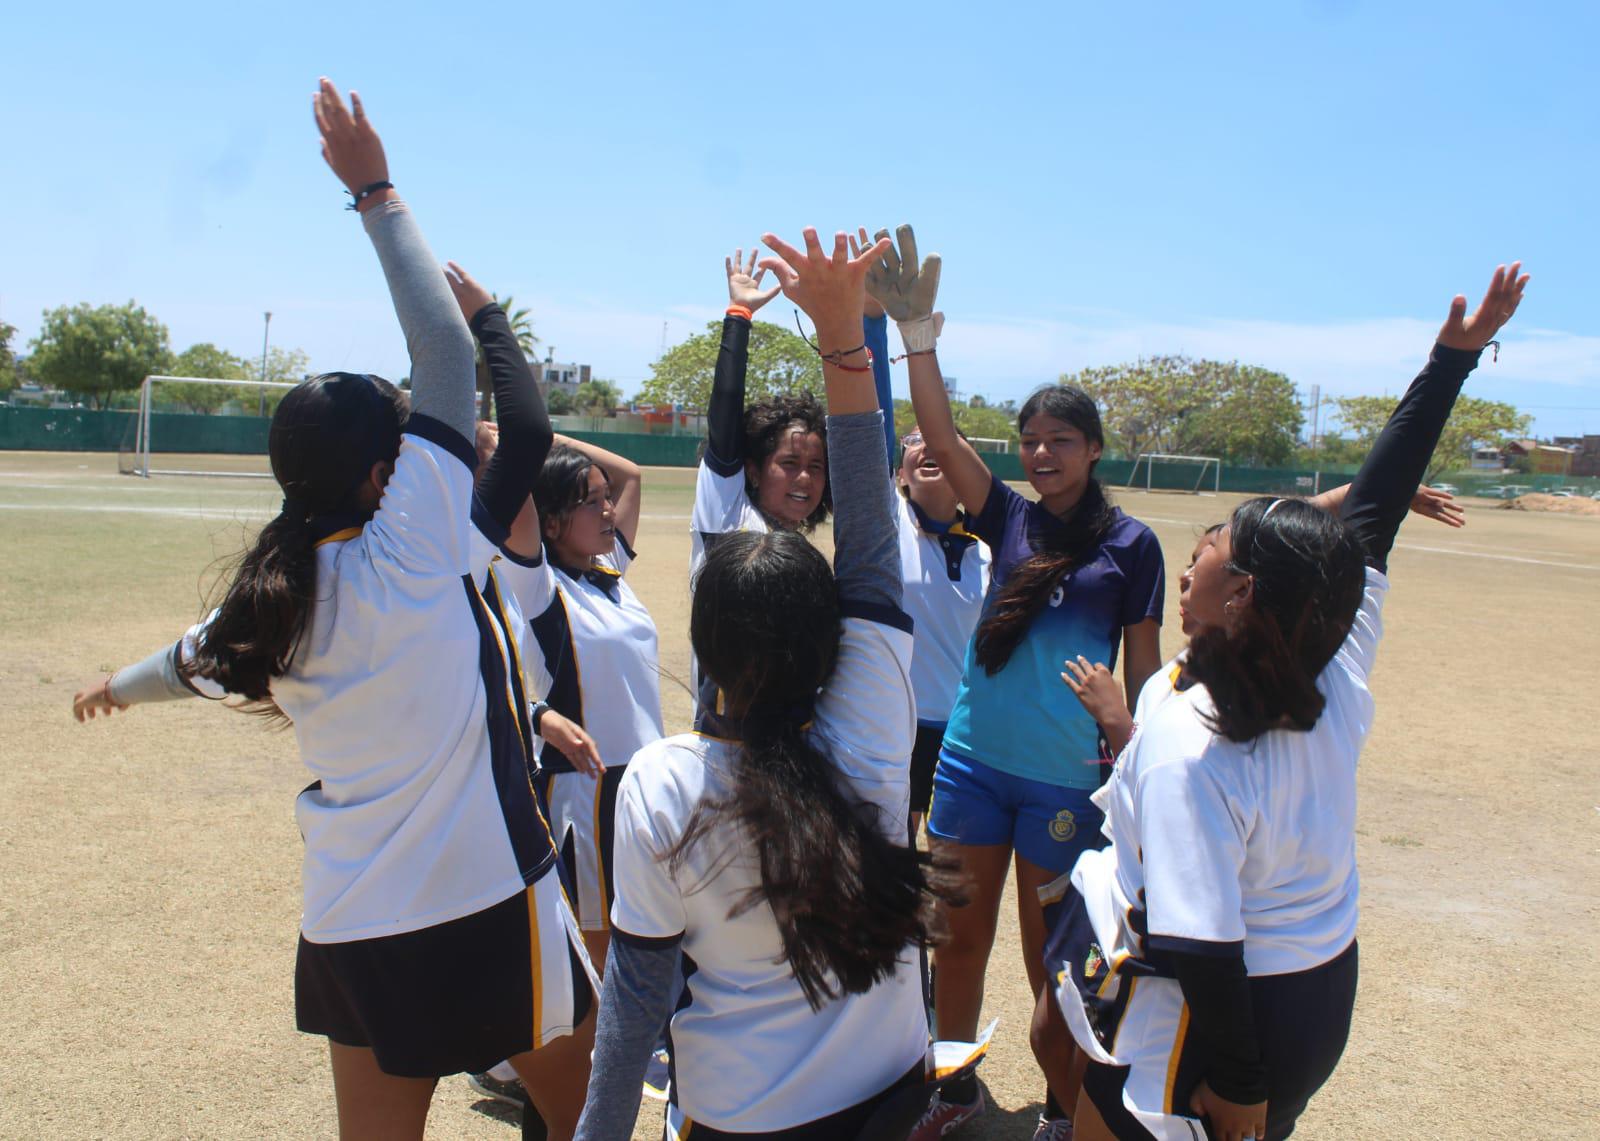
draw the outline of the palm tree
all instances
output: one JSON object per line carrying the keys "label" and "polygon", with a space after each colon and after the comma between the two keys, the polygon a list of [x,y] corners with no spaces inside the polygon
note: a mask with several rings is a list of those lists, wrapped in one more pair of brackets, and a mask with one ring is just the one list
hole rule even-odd
{"label": "palm tree", "polygon": [[[506,314],[510,328],[526,358],[534,358],[541,339],[535,334],[530,311],[524,308],[517,308],[513,297],[493,295],[495,301]],[[479,419],[490,420],[493,409],[492,386],[484,360],[480,351],[477,355],[477,381],[480,400]]]}

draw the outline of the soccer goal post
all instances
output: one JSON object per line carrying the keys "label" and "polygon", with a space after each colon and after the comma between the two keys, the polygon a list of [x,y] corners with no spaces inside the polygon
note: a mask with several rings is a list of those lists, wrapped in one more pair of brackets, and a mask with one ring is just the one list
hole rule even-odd
{"label": "soccer goal post", "polygon": [[296,387],[293,383],[153,375],[145,378],[141,385],[138,405],[132,430],[133,436],[131,449],[124,448],[130,462],[118,467],[126,473],[148,478],[154,476],[219,476],[245,478],[271,478],[271,471],[259,471],[194,468],[159,468],[152,465],[153,438],[159,423],[153,414],[158,386],[215,386],[245,390],[245,395],[263,396],[266,389],[283,391]]}
{"label": "soccer goal post", "polygon": [[1143,469],[1143,489],[1147,491],[1163,490],[1202,494],[1204,482],[1212,482],[1212,494],[1220,493],[1220,459],[1216,457],[1150,453],[1139,453],[1130,473],[1128,488],[1138,488],[1141,465]]}

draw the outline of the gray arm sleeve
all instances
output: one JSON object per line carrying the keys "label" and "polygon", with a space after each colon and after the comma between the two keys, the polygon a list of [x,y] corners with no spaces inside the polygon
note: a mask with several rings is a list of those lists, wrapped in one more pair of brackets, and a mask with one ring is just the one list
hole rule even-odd
{"label": "gray arm sleeve", "polygon": [[900,608],[903,594],[898,537],[884,447],[883,412],[879,411],[828,417],[827,449],[833,501],[835,553],[834,564],[839,598],[852,603]]}
{"label": "gray arm sleeve", "polygon": [[460,433],[470,443],[474,438],[476,377],[473,339],[446,282],[411,213],[401,201],[388,201],[364,213],[362,222],[377,252],[411,359],[411,410],[440,421]]}
{"label": "gray arm sleeve", "polygon": [[[577,1129],[576,1141],[629,1141],[638,1115],[643,1078],[656,1041],[671,1012],[679,966],[680,951],[677,942],[644,946],[613,931],[604,977],[590,1078],[584,1110]],[[881,432],[877,438],[880,460],[882,453]]]}
{"label": "gray arm sleeve", "polygon": [[120,704],[133,705],[201,696],[197,691],[185,684],[177,669],[177,643],[157,651],[138,663],[118,669],[111,679],[108,687],[111,697]]}

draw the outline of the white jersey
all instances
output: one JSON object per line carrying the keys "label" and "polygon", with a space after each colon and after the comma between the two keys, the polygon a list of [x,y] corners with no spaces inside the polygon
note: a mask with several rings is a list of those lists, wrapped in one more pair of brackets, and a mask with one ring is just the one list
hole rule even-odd
{"label": "white jersey", "polygon": [[742,465],[728,474],[719,474],[703,460],[698,467],[695,494],[691,518],[691,549],[690,580],[692,593],[694,580],[704,563],[707,551],[720,535],[740,531],[768,532],[770,527],[765,517],[749,498]]}
{"label": "white jersey", "polygon": [[911,666],[918,722],[939,725],[947,722],[961,678],[968,643],[981,615],[991,562],[990,548],[966,531],[960,519],[947,530],[924,529],[912,501],[897,492],[895,498],[904,591],[903,607],[914,621],[916,649]]}
{"label": "white jersey", "polygon": [[1148,951],[1191,949],[1191,943],[1241,945],[1250,976],[1301,972],[1330,961],[1351,945],[1357,926],[1358,878],[1355,856],[1356,764],[1372,723],[1374,704],[1367,682],[1381,635],[1381,607],[1389,585],[1383,574],[1368,568],[1365,596],[1347,640],[1316,682],[1327,706],[1312,731],[1273,730],[1245,745],[1219,738],[1204,722],[1215,709],[1203,684],[1177,691],[1167,670],[1152,677],[1140,695],[1138,727],[1101,792],[1111,847],[1081,856],[1071,878],[1083,895],[1109,959],[1146,959]]}
{"label": "white jersey", "polygon": [[[588,572],[575,573],[556,567],[548,551],[536,562],[508,557],[496,563],[497,574],[513,591],[533,637],[527,641],[524,663],[533,690],[557,712],[585,728],[594,739],[602,761],[610,768],[625,765],[640,748],[663,735],[657,629],[649,613],[623,577],[635,555],[619,535],[612,554],[600,557]],[[572,772],[571,762],[554,747],[544,746],[539,757],[541,767],[550,772]]]}
{"label": "white jersey", "polygon": [[342,942],[410,932],[473,914],[517,894],[549,872],[556,856],[531,794],[526,759],[531,740],[510,617],[496,603],[493,579],[478,562],[487,548],[471,522],[474,454],[469,443],[447,427],[420,415],[412,416],[378,510],[365,525],[328,536],[317,547],[317,598],[309,628],[289,669],[272,683],[272,698],[292,721],[303,761],[317,780],[297,799],[296,816],[304,839],[302,932],[310,942]]}
{"label": "white jersey", "polygon": [[[687,978],[685,998],[669,1024],[675,1073],[671,1096],[681,1115],[715,1129],[738,1133],[775,1131],[826,1116],[880,1092],[920,1062],[928,1038],[916,952],[909,947],[893,976],[864,994],[845,996],[812,1011],[786,960],[777,925],[768,906],[730,914],[760,880],[754,853],[735,825],[725,820],[696,844],[675,872],[667,858],[700,803],[726,795],[739,744],[697,733],[663,739],[643,749],[624,776],[616,808],[614,937],[652,942],[681,941]],[[912,639],[906,627],[853,616],[846,605],[838,663],[816,706],[810,738],[832,761],[853,794],[879,810],[886,835],[904,843],[909,800],[908,759],[915,733],[910,674]]]}

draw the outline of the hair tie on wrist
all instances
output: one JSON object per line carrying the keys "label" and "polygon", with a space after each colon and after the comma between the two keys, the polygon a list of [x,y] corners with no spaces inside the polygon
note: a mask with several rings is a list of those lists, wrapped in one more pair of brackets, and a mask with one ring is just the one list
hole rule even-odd
{"label": "hair tie on wrist", "polygon": [[363,187],[358,191],[353,192],[346,190],[353,200],[344,207],[349,210],[357,210],[362,202],[381,190],[394,189],[392,182],[385,180],[374,182]]}
{"label": "hair tie on wrist", "polygon": [[738,303],[734,303],[729,305],[726,311],[726,315],[731,316],[738,316],[743,318],[748,321],[753,321],[753,311],[747,306]]}

